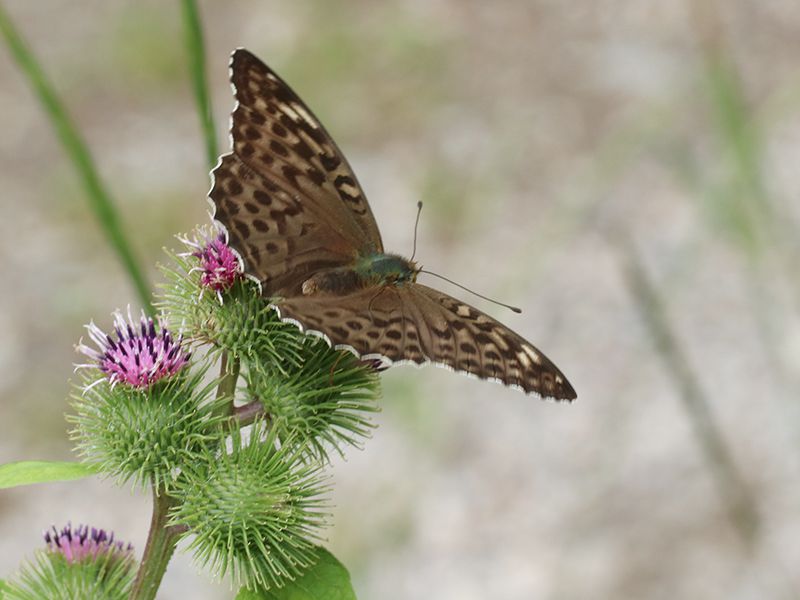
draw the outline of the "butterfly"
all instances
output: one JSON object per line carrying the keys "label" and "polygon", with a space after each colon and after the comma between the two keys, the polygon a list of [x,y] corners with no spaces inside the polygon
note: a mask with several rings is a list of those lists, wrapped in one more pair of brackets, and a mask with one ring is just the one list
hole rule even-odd
{"label": "butterfly", "polygon": [[323,336],[333,348],[349,350],[361,358],[387,366],[395,363],[434,364],[485,379],[491,379],[542,397],[571,400],[577,395],[561,371],[529,342],[488,315],[448,295],[416,281],[420,270],[414,262],[385,251],[379,230],[364,193],[345,157],[309,108],[283,80],[248,50],[236,49],[230,63],[231,81],[237,103],[232,114],[232,151],[222,156],[212,172],[213,183],[209,196],[215,209],[214,218],[227,233],[229,245],[241,256],[245,273],[260,282],[262,292],[284,321],[296,324],[301,330]]}

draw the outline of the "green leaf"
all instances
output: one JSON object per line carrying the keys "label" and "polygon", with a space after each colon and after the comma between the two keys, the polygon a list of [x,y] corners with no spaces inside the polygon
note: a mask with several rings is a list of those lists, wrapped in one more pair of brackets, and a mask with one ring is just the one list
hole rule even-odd
{"label": "green leaf", "polygon": [[329,552],[325,548],[317,547],[318,562],[293,581],[288,582],[284,587],[276,589],[253,591],[243,587],[236,596],[236,600],[356,600],[356,596],[351,584],[350,576],[346,568]]}
{"label": "green leaf", "polygon": [[[81,463],[66,461],[22,461],[0,465],[0,489],[15,487],[29,484],[80,479],[97,474],[97,469],[93,466]],[[0,585],[0,591],[4,589]]]}

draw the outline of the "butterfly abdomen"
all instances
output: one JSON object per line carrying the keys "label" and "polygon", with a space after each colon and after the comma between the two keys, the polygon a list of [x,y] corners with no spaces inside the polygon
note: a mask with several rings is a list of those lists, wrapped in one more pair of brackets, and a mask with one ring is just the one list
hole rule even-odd
{"label": "butterfly abdomen", "polygon": [[345,267],[318,272],[302,283],[302,293],[307,296],[321,294],[344,295],[355,291],[366,286],[361,277],[354,269]]}

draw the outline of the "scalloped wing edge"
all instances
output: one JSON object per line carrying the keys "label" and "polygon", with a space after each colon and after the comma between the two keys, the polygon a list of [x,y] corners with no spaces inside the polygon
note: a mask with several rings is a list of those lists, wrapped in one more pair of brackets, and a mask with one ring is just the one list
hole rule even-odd
{"label": "scalloped wing edge", "polygon": [[237,51],[246,49],[240,46],[234,49],[230,54],[228,65],[228,79],[235,101],[234,106],[229,115],[228,140],[231,150],[220,155],[216,163],[210,172],[211,183],[208,191],[206,195],[206,200],[209,206],[209,217],[215,227],[225,235],[225,242],[237,258],[243,276],[252,281],[258,286],[259,293],[263,293],[262,283],[259,279],[247,272],[246,261],[239,252],[230,245],[230,236],[227,227],[220,221],[216,217],[217,206],[211,198],[211,194],[216,184],[216,178],[215,173],[220,167],[224,159],[230,156],[235,156],[234,148],[233,130],[234,126],[233,115],[240,105],[236,92],[236,88],[233,82],[233,58]]}
{"label": "scalloped wing edge", "polygon": [[552,396],[545,396],[533,390],[529,391],[516,384],[509,384],[498,378],[492,377],[483,377],[467,371],[457,369],[445,363],[435,361],[423,354],[426,360],[420,363],[410,360],[393,360],[379,353],[361,354],[353,347],[347,344],[334,344],[330,338],[323,332],[309,328],[296,319],[282,316],[279,304],[269,303],[269,308],[274,309],[282,322],[294,325],[305,335],[321,338],[334,350],[346,350],[361,360],[377,360],[381,362],[381,367],[389,368],[395,366],[411,365],[417,368],[421,368],[431,365],[472,379],[500,384],[504,387],[520,391],[525,395],[535,397],[542,400],[558,402],[571,402],[575,399],[563,398],[556,398]]}

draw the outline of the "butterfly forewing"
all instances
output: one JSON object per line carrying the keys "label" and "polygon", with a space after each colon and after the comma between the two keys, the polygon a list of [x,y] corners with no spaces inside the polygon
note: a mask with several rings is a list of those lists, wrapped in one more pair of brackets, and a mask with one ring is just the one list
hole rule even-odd
{"label": "butterfly forewing", "polygon": [[256,171],[276,181],[290,191],[297,190],[313,205],[317,214],[344,231],[350,243],[362,253],[381,252],[383,248],[379,231],[360,184],[341,151],[313,113],[289,86],[261,61],[246,50],[240,49],[234,53],[231,63],[232,82],[238,103],[232,117],[233,152],[246,164]]}
{"label": "butterfly forewing", "polygon": [[215,207],[215,217],[228,231],[229,243],[242,256],[246,271],[260,281],[265,294],[290,296],[299,293],[303,280],[318,270],[350,264],[360,253],[382,251],[382,244],[376,224],[359,184],[339,150],[312,113],[282,80],[252,54],[241,49],[232,54],[231,77],[238,103],[232,117],[233,152],[223,157],[212,173],[214,180],[210,195]]}

